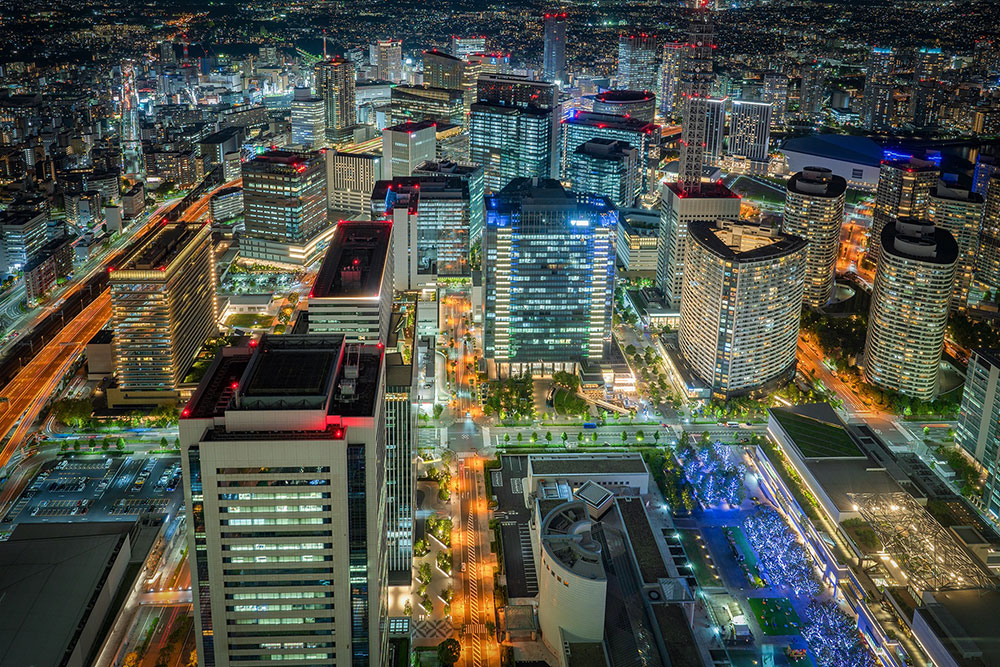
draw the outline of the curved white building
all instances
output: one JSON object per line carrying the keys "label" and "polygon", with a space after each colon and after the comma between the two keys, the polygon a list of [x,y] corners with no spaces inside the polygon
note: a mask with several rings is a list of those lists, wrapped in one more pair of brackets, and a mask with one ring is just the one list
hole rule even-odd
{"label": "curved white building", "polygon": [[549,511],[542,520],[539,536],[538,586],[538,618],[543,641],[556,656],[564,656],[563,642],[602,642],[604,635],[605,603],[607,591],[607,580],[601,557],[601,545],[591,536],[592,524],[585,502],[570,501],[558,505]]}
{"label": "curved white building", "polygon": [[909,218],[902,218],[885,225],[879,239],[879,261],[874,282],[865,348],[864,375],[869,382],[880,387],[925,400],[933,399],[937,390],[937,379],[959,251],[957,242],[950,232],[925,221]]}
{"label": "curved white building", "polygon": [[729,220],[720,220],[713,222],[691,222],[688,227],[688,244],[680,310],[679,345],[682,355],[695,374],[711,388],[712,397],[722,400],[763,389],[789,379],[794,375],[806,260],[806,241],[770,228]]}
{"label": "curved white building", "polygon": [[788,180],[782,227],[784,233],[801,237],[807,241],[805,283],[803,301],[806,306],[820,308],[829,302],[833,294],[836,264],[844,215],[846,180],[825,167],[806,167]]}

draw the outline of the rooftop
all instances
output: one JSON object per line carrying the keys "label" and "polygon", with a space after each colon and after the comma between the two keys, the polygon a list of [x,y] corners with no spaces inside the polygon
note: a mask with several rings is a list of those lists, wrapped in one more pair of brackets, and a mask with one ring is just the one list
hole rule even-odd
{"label": "rooftop", "polygon": [[692,239],[719,257],[736,263],[751,262],[780,257],[803,250],[808,243],[799,237],[782,233],[775,228],[770,228],[750,223],[725,220],[716,221],[692,221],[688,227]]}
{"label": "rooftop", "polygon": [[389,132],[406,133],[411,134],[423,130],[436,128],[436,123],[428,120],[416,122],[406,122],[393,126],[385,128],[384,132]]}
{"label": "rooftop", "polygon": [[794,443],[803,458],[864,458],[864,455],[828,402],[784,407],[769,408],[769,412]]}
{"label": "rooftop", "polygon": [[594,96],[596,100],[613,103],[644,102],[653,99],[654,94],[650,91],[630,90],[620,90],[606,90]]}
{"label": "rooftop", "polygon": [[609,453],[607,454],[563,454],[557,455],[531,454],[528,461],[529,471],[534,476],[546,476],[600,474],[640,474],[649,473],[640,454],[632,453]]}
{"label": "rooftop", "polygon": [[651,528],[641,499],[620,497],[617,502],[634,553],[638,564],[640,574],[644,583],[653,584],[670,576],[663,561],[663,557]]}
{"label": "rooftop", "polygon": [[386,222],[340,221],[331,240],[310,294],[310,298],[332,298],[353,299],[378,296],[387,264],[393,224]]}
{"label": "rooftop", "polygon": [[608,665],[607,658],[603,643],[599,642],[568,642],[567,657],[567,663],[568,667],[603,667]]}
{"label": "rooftop", "polygon": [[954,263],[958,257],[959,251],[958,244],[950,231],[926,221],[913,218],[899,218],[892,223],[884,225],[881,236],[882,252],[902,259],[930,264],[945,265]]}
{"label": "rooftop", "polygon": [[188,246],[204,229],[204,225],[200,223],[172,223],[161,226],[157,233],[147,242],[137,249],[119,266],[115,268],[112,274],[113,279],[123,271],[148,271],[156,269],[164,271]]}
{"label": "rooftop", "polygon": [[682,606],[678,604],[664,604],[651,606],[666,648],[671,667],[702,667],[703,662],[694,637]]}
{"label": "rooftop", "polygon": [[606,128],[641,133],[651,134],[658,128],[655,124],[636,118],[598,112],[576,111],[562,122],[571,125],[594,126],[600,129]]}
{"label": "rooftop", "polygon": [[871,166],[879,166],[883,158],[883,151],[881,147],[869,138],[856,136],[827,134],[816,134],[788,139],[783,145],[781,151],[794,152],[842,161]]}

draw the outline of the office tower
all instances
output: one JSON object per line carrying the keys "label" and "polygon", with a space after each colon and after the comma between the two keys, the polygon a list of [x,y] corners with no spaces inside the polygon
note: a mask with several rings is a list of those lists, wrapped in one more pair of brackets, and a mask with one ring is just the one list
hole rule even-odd
{"label": "office tower", "polygon": [[398,291],[407,291],[436,287],[439,278],[460,277],[469,276],[470,232],[471,203],[468,184],[463,178],[446,176],[431,177],[423,176],[378,181],[371,196],[372,219],[391,221],[393,236],[394,285]]}
{"label": "office tower", "polygon": [[981,195],[985,198],[987,194],[989,179],[995,174],[1000,172],[1000,164],[995,156],[980,152],[977,156],[973,177],[972,191]]}
{"label": "office tower", "polygon": [[401,40],[385,39],[380,39],[373,44],[374,58],[372,63],[376,68],[376,75],[379,80],[397,83],[403,82]]}
{"label": "office tower", "polygon": [[566,67],[566,37],[567,13],[545,13],[543,21],[543,62],[542,73],[545,80],[564,84],[568,82]]}
{"label": "office tower", "polygon": [[744,157],[755,162],[766,162],[768,158],[772,108],[770,103],[733,100],[730,120],[729,143],[728,152],[733,155]]}
{"label": "office tower", "polygon": [[731,220],[695,221],[689,224],[689,244],[685,269],[678,341],[681,353],[694,372],[711,390],[714,399],[723,400],[760,390],[791,379],[795,372],[800,317],[806,269],[806,240],[773,229]]}
{"label": "office tower", "polygon": [[48,208],[18,207],[16,204],[9,209],[0,213],[0,242],[2,242],[4,269],[5,273],[15,274],[35,259],[48,240],[47,233],[49,214]]}
{"label": "office tower", "polygon": [[640,192],[640,175],[638,150],[625,142],[596,138],[579,145],[570,157],[567,178],[570,182],[572,191],[580,193],[590,193],[606,197],[618,208],[627,208],[633,206]]}
{"label": "office tower", "polygon": [[914,82],[939,81],[945,66],[945,58],[941,49],[936,47],[921,47],[916,54],[914,73]]}
{"label": "office tower", "polygon": [[844,219],[845,196],[847,184],[845,179],[822,167],[808,167],[794,175],[787,183],[782,225],[782,231],[786,234],[797,236],[807,241],[806,254],[805,281],[803,304],[811,308],[821,308],[829,302],[833,294],[837,259],[840,247],[841,230]]}
{"label": "office tower", "polygon": [[240,254],[246,258],[284,265],[307,266],[320,258],[322,244],[328,240],[333,231],[327,221],[327,201],[325,156],[318,152],[270,151],[242,164],[245,234],[240,244]]}
{"label": "office tower", "polygon": [[627,143],[636,148],[638,152],[640,175],[640,192],[645,193],[649,187],[648,167],[650,159],[650,152],[654,146],[659,128],[654,124],[634,118],[601,113],[583,111],[575,113],[563,121],[562,163],[564,172],[568,169],[569,159],[580,145],[592,139],[607,139]]}
{"label": "office tower", "polygon": [[826,95],[825,88],[826,70],[817,63],[803,65],[801,73],[801,82],[799,102],[799,116],[810,120],[822,111]]}
{"label": "office tower", "polygon": [[593,112],[598,113],[631,117],[652,124],[655,120],[656,104],[655,96],[651,91],[607,90],[593,96]]}
{"label": "office tower", "polygon": [[355,69],[353,63],[338,56],[317,63],[314,67],[314,84],[317,95],[325,101],[326,138],[331,141],[341,141],[347,139],[350,132],[349,128],[356,124]]}
{"label": "office tower", "polygon": [[941,173],[936,163],[906,155],[886,152],[886,159],[882,160],[876,192],[869,243],[868,257],[872,262],[877,263],[882,229],[891,221],[900,218],[925,219],[930,195]]}
{"label": "office tower", "polygon": [[116,266],[109,268],[115,377],[117,386],[109,390],[107,396],[110,405],[173,403],[179,397],[177,390],[206,339],[217,331],[216,277],[210,225],[171,223],[160,227],[152,238],[142,244]]}
{"label": "office tower", "polygon": [[486,188],[490,191],[498,191],[516,177],[551,177],[559,174],[558,128],[561,110],[558,100],[558,89],[554,83],[535,81],[522,77],[489,74],[481,76],[477,85],[477,102],[470,108],[470,161],[484,167]]}
{"label": "office tower", "polygon": [[390,100],[390,125],[426,121],[463,125],[466,119],[464,94],[462,90],[400,85],[392,88]]}
{"label": "office tower", "polygon": [[771,123],[778,127],[785,125],[788,100],[788,79],[786,75],[780,72],[768,72],[763,76],[762,101],[771,105]]}
{"label": "office tower", "polygon": [[382,153],[354,153],[346,151],[326,151],[326,163],[328,198],[328,209],[338,212],[340,218],[361,214],[368,214],[370,206],[370,198],[375,182],[382,177]]}
{"label": "office tower", "polygon": [[468,64],[478,66],[479,70],[479,75],[488,74],[510,74],[512,69],[510,62],[510,53],[493,52],[495,53],[476,53],[468,55],[465,59]]}
{"label": "office tower", "polygon": [[460,163],[470,163],[470,144],[468,132],[464,131],[464,126],[446,123],[438,123],[436,135],[437,146],[436,153],[436,160]]}
{"label": "office tower", "polygon": [[1000,516],[1000,421],[996,417],[1000,412],[1000,353],[996,350],[977,349],[972,351],[969,361],[958,421],[955,431],[955,440],[965,451],[987,470],[988,474],[982,500],[986,510],[994,517]]}
{"label": "office tower", "polygon": [[1000,298],[1000,172],[988,179],[985,199],[974,280],[975,300],[996,303]]}
{"label": "office tower", "polygon": [[181,414],[180,435],[199,664],[210,666],[279,659],[293,664],[383,665],[387,651],[385,484],[385,375],[383,346],[352,344],[334,335],[265,335],[255,346],[222,349]]}
{"label": "office tower", "polygon": [[879,387],[924,400],[934,399],[937,389],[938,369],[943,347],[959,247],[951,233],[923,220],[911,218],[899,218],[886,223],[878,240],[881,246],[872,295],[864,355],[864,374],[867,381]]}
{"label": "office tower", "polygon": [[307,149],[319,148],[326,144],[326,102],[322,97],[306,97],[293,99],[291,103],[291,119],[292,143]]}
{"label": "office tower", "polygon": [[436,49],[423,51],[423,83],[431,88],[450,89],[457,90],[462,88],[465,64],[465,60]]}
{"label": "office tower", "polygon": [[938,228],[946,230],[952,234],[958,246],[954,285],[950,306],[952,310],[965,310],[975,273],[977,253],[980,243],[980,233],[984,209],[983,196],[968,190],[946,186],[943,182],[939,182],[930,195],[927,210],[927,220]]}
{"label": "office tower", "polygon": [[660,113],[667,117],[679,116],[683,109],[683,100],[681,93],[680,77],[686,46],[678,42],[669,42],[664,44],[660,71],[659,102]]}
{"label": "office tower", "polygon": [[414,177],[433,176],[450,176],[459,178],[466,182],[469,193],[470,204],[469,227],[469,240],[470,246],[480,241],[484,226],[484,172],[482,166],[473,164],[439,160],[432,162],[426,162],[418,166],[413,173]]}
{"label": "office tower", "polygon": [[349,343],[361,342],[371,344],[387,341],[389,324],[392,307],[393,271],[392,225],[384,221],[350,221],[342,220],[337,225],[309,295],[308,304],[308,330],[310,334],[342,335]]}
{"label": "office tower", "polygon": [[729,101],[728,97],[714,98],[703,100],[699,103],[702,111],[705,115],[705,143],[703,157],[704,165],[713,166],[720,166],[723,161],[723,148],[725,132],[726,114],[726,108]]}
{"label": "office tower", "polygon": [[862,101],[861,122],[864,128],[870,130],[883,130],[890,127],[891,105],[895,86],[894,73],[894,54],[892,49],[875,47],[870,51],[867,62],[866,69],[865,87]]}
{"label": "office tower", "polygon": [[680,309],[688,244],[688,233],[689,223],[697,221],[713,221],[721,219],[739,219],[741,198],[720,183],[704,183],[696,196],[682,189],[679,183],[666,183],[663,187],[663,198],[660,204],[660,240],[656,279],[658,288],[663,295],[667,305],[675,309]]}
{"label": "office tower", "polygon": [[456,123],[466,128],[468,127],[467,117],[473,103],[477,102],[478,82],[479,78],[487,71],[484,58],[480,56],[472,55],[465,61],[460,86],[463,94],[465,115],[462,122]]}
{"label": "office tower", "polygon": [[619,38],[617,78],[617,88],[642,91],[654,91],[656,86],[659,58],[656,35],[641,33],[628,35],[622,34]]}
{"label": "office tower", "polygon": [[160,42],[159,46],[159,50],[161,65],[176,64],[177,60],[173,44],[172,42]]}
{"label": "office tower", "polygon": [[386,128],[383,132],[383,145],[382,178],[387,179],[410,176],[415,168],[423,162],[435,160],[436,154],[436,124],[429,121],[423,121],[416,123],[406,123]]}
{"label": "office tower", "polygon": [[477,36],[461,37],[452,35],[450,39],[449,52],[454,56],[461,59],[467,59],[471,54],[484,53],[486,50],[486,36]]}
{"label": "office tower", "polygon": [[708,110],[706,103],[709,97],[713,76],[714,27],[708,11],[699,10],[691,19],[680,78],[682,98],[686,101],[683,111],[681,145],[678,173],[678,186],[688,195],[696,195],[701,191],[705,148],[708,131]]}
{"label": "office tower", "polygon": [[402,325],[407,313],[394,309],[390,326],[390,337],[386,347],[386,388],[385,411],[386,449],[386,529],[388,582],[390,586],[405,586],[405,594],[409,594],[413,568],[414,519],[416,502],[416,465],[417,415],[415,383],[417,356],[415,350],[413,333]]}
{"label": "office tower", "polygon": [[556,180],[517,178],[498,193],[487,196],[483,250],[484,352],[491,377],[528,372],[547,374],[561,370],[574,372],[578,363],[600,361],[611,332],[612,299],[615,273],[615,246],[618,212],[606,198],[567,191]]}

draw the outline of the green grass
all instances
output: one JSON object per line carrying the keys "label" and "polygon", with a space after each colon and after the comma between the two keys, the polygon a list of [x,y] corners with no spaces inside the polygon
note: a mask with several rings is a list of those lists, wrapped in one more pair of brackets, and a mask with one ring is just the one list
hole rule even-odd
{"label": "green grass", "polygon": [[763,583],[762,577],[760,576],[758,560],[743,531],[738,525],[724,529],[731,536],[739,552],[744,558],[743,562],[750,576],[752,585],[759,587],[758,582]]}
{"label": "green grass", "polygon": [[792,413],[786,410],[774,409],[772,413],[805,458],[856,457],[863,455],[844,428],[826,423],[813,418]]}
{"label": "green grass", "polygon": [[795,635],[800,633],[800,620],[787,598],[750,598],[748,602],[764,633],[769,636],[784,635]]}
{"label": "green grass", "polygon": [[681,528],[678,532],[693,573],[701,587],[722,586],[723,582],[717,571],[712,565],[706,548],[702,548],[705,544],[703,540],[698,539],[698,531]]}
{"label": "green grass", "polygon": [[274,323],[275,317],[268,315],[259,315],[247,313],[245,314],[236,314],[232,315],[226,320],[226,324],[230,326],[245,328],[268,328]]}

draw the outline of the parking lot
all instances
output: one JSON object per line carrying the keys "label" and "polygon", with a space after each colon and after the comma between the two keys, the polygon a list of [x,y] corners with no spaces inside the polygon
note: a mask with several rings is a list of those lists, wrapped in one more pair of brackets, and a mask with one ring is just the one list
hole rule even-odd
{"label": "parking lot", "polygon": [[97,456],[84,459],[66,459],[47,463],[4,517],[0,517],[0,531],[7,533],[18,523],[43,522],[133,520],[143,513],[175,514],[183,501],[179,457],[141,457]]}

